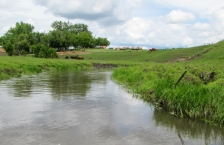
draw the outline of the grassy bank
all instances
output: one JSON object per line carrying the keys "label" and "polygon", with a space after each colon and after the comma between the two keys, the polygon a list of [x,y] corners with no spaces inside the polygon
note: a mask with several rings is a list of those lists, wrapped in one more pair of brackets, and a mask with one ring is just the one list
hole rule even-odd
{"label": "grassy bank", "polygon": [[12,57],[6,56],[1,56],[0,59],[0,80],[7,79],[14,77],[20,77],[21,75],[28,74],[32,74],[39,73],[45,70],[60,70],[75,69],[85,67],[91,67],[92,65],[90,62],[66,60],[58,59],[46,59],[36,58],[28,56],[24,57],[25,56],[16,56]]}
{"label": "grassy bank", "polygon": [[[222,126],[224,125],[224,102],[222,101],[224,98],[224,75],[223,71],[215,70],[212,65],[206,65],[201,64],[196,65],[186,64],[172,64],[168,65],[164,64],[155,64],[138,66],[126,68],[122,68],[115,70],[112,77],[117,79],[121,83],[126,85],[135,92],[142,94],[142,99],[148,102],[152,102],[156,107],[163,108],[167,110],[172,114],[182,117],[187,117],[202,120],[206,122]],[[213,69],[217,74],[214,78],[208,81],[208,82],[200,77],[201,72],[205,73],[206,78]],[[183,79],[175,86],[175,85],[181,76],[186,70],[187,72]]]}
{"label": "grassy bank", "polygon": [[[224,126],[224,101],[223,103],[224,95],[224,66],[222,62],[223,58],[222,53],[224,50],[224,45],[223,41],[218,43],[210,46],[200,52],[188,57],[187,61],[180,62],[178,61],[171,63],[153,63],[146,65],[142,65],[126,68],[120,68],[114,71],[112,77],[116,79],[119,82],[126,85],[135,92],[142,94],[142,99],[148,102],[152,102],[157,108],[162,108],[166,110],[171,114],[181,117],[187,117],[195,119],[201,120],[210,124],[214,124],[220,126]],[[181,80],[177,83],[180,78],[185,71],[187,72]],[[211,76],[212,73],[215,76]]]}

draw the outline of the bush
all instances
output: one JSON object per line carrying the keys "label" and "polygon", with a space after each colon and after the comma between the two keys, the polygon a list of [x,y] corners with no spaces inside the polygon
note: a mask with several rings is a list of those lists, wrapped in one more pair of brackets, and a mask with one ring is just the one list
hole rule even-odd
{"label": "bush", "polygon": [[51,48],[47,46],[40,44],[32,46],[32,50],[34,51],[34,56],[40,58],[58,58],[58,56],[55,49],[53,48]]}

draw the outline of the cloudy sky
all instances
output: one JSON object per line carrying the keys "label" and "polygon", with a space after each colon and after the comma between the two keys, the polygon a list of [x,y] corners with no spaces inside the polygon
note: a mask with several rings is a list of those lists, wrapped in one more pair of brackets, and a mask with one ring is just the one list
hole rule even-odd
{"label": "cloudy sky", "polygon": [[203,45],[205,43],[215,43],[224,39],[224,0],[142,0],[0,0],[0,37],[11,27],[14,27],[15,23],[22,21],[34,25],[36,31],[48,32],[51,28],[51,23],[55,21],[69,21],[73,23],[82,23],[87,24],[95,37],[106,37],[111,42],[111,46],[137,46],[169,48],[178,47],[187,47],[199,45]]}

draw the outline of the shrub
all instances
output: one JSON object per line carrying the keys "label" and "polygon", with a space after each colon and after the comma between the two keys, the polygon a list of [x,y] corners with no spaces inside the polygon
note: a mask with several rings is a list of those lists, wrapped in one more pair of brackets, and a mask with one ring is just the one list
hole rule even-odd
{"label": "shrub", "polygon": [[35,45],[31,47],[34,52],[34,56],[40,58],[58,58],[58,56],[55,49],[53,48],[51,48],[47,46],[40,44],[36,45]]}

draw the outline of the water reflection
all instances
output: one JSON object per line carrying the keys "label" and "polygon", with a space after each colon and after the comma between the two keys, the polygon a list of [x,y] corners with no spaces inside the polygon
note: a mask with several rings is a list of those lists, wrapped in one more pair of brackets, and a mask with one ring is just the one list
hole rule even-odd
{"label": "water reflection", "polygon": [[156,125],[159,126],[163,126],[169,129],[171,129],[175,130],[183,145],[184,143],[184,137],[189,137],[189,139],[196,139],[200,138],[200,139],[204,140],[205,144],[220,144],[224,143],[224,129],[219,127],[211,126],[207,124],[194,120],[178,118],[174,116],[173,116],[166,112],[161,110],[157,110],[155,109],[154,113],[153,118],[156,122]]}
{"label": "water reflection", "polygon": [[[57,73],[50,76],[49,83],[50,83],[49,88],[51,88],[52,96],[53,98],[58,100],[71,98],[72,97],[76,96],[75,99],[82,99],[86,96],[86,92],[90,89],[90,85],[92,81],[92,80],[89,75],[85,74],[87,73],[83,71],[78,71],[74,72],[69,72]],[[78,96],[80,97],[77,97]]]}
{"label": "water reflection", "polygon": [[134,145],[138,144],[143,145],[153,145],[158,144],[163,145],[172,144],[172,145],[187,144],[195,145],[202,144],[223,144],[223,129],[212,127],[201,123],[183,119],[181,120],[160,111],[156,110],[151,106],[141,100],[134,98],[132,93],[130,93],[121,86],[118,85],[110,79],[111,71],[103,69],[101,70],[94,69],[90,70],[67,72],[61,72],[43,73],[36,75],[19,78],[0,82],[0,145],[17,144],[37,145],[41,144],[52,145],[58,144],[75,145],[73,144],[81,145],[101,145],[110,144]]}
{"label": "water reflection", "polygon": [[11,87],[14,88],[14,97],[29,97],[32,89],[33,85],[31,80],[24,78],[26,79],[21,80],[17,80],[13,83]]}
{"label": "water reflection", "polygon": [[[59,100],[64,99],[84,99],[88,90],[90,89],[90,85],[93,80],[94,82],[94,79],[90,78],[90,76],[84,71],[76,70],[78,71],[72,72],[57,72],[49,74],[47,73],[40,74],[35,77],[36,76],[25,76],[16,80],[12,81],[9,83],[7,83],[8,88],[11,88],[10,93],[14,95],[14,97],[30,97],[31,92],[38,94],[39,93],[40,94],[45,92],[47,93],[51,92],[51,96],[55,99]],[[101,78],[99,77],[95,79],[99,80]]]}

